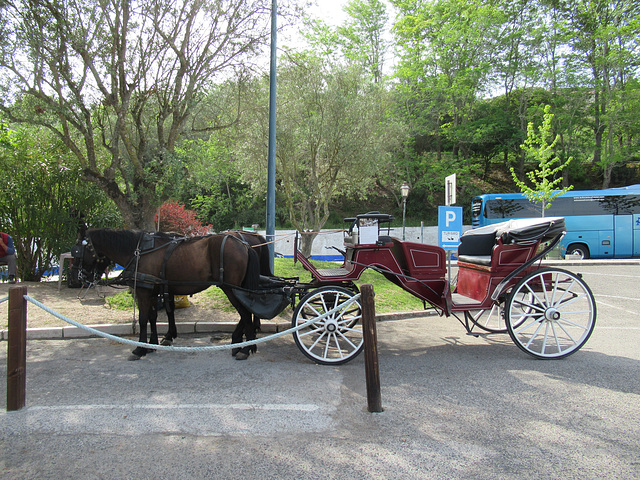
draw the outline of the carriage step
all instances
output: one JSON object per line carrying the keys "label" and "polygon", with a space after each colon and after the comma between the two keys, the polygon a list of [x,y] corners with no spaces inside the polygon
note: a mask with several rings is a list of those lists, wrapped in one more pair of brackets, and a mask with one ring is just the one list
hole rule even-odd
{"label": "carriage step", "polygon": [[458,305],[477,305],[481,304],[481,302],[477,300],[458,293],[453,293],[452,296],[452,300],[453,304]]}
{"label": "carriage step", "polygon": [[344,268],[336,268],[334,269],[318,269],[317,272],[318,275],[324,277],[340,277],[348,275],[351,271]]}

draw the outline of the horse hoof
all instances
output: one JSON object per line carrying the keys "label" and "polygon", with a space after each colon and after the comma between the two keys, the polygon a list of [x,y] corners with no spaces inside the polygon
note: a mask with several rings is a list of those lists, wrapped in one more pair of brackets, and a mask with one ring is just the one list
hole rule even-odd
{"label": "horse hoof", "polygon": [[238,353],[242,349],[238,348],[232,348],[231,351],[232,356],[236,357]]}
{"label": "horse hoof", "polygon": [[137,355],[133,353],[132,354],[131,353],[127,359],[129,361],[134,361],[139,360],[143,357],[138,355]]}
{"label": "horse hoof", "polygon": [[248,359],[249,355],[249,354],[239,351],[235,356],[236,360],[244,360]]}
{"label": "horse hoof", "polygon": [[164,346],[172,346],[173,344],[172,340],[166,339],[166,338],[162,340],[161,345]]}

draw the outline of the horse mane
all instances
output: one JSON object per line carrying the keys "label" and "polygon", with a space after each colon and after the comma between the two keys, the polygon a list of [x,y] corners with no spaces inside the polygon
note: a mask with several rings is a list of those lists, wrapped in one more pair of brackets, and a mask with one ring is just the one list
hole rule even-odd
{"label": "horse mane", "polygon": [[87,235],[95,247],[109,245],[110,249],[123,252],[134,251],[138,246],[140,237],[143,233],[142,231],[107,228],[100,228],[96,229],[91,229],[87,231]]}

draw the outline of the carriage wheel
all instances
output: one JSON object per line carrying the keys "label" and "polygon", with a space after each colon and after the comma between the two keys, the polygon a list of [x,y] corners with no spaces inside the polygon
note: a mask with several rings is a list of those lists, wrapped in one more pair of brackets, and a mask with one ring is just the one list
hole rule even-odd
{"label": "carriage wheel", "polygon": [[357,356],[363,349],[363,334],[361,321],[362,313],[360,301],[356,301],[339,309],[334,313],[324,318],[320,318],[327,312],[342,305],[356,294],[344,287],[323,287],[306,294],[298,305],[293,313],[292,328],[317,318],[319,320],[306,327],[293,333],[294,339],[297,345],[306,356],[318,364],[331,365],[338,365],[346,363]]}
{"label": "carriage wheel", "polygon": [[492,305],[492,308],[485,310],[465,311],[464,313],[466,320],[481,329],[491,333],[506,333],[507,331],[504,319],[504,311],[503,313],[504,302]]}
{"label": "carriage wheel", "polygon": [[524,351],[538,358],[563,358],[580,349],[586,342],[594,329],[596,317],[596,307],[593,295],[586,283],[577,275],[565,270],[554,268],[539,269],[526,276],[516,285],[511,296],[507,299],[505,313],[506,324],[509,334],[516,345]]}
{"label": "carriage wheel", "polygon": [[[500,298],[498,304],[494,304],[490,309],[480,310],[464,311],[465,318],[475,326],[490,333],[507,333],[507,327],[505,321],[505,303],[503,298]],[[525,292],[520,293],[521,304],[529,303],[532,294]]]}

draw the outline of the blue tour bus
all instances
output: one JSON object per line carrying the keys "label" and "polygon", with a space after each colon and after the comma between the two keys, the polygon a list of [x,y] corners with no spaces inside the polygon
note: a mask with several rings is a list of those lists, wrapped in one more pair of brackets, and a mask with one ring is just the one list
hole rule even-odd
{"label": "blue tour bus", "polygon": [[[559,216],[564,217],[567,231],[560,244],[561,255],[576,254],[584,258],[624,258],[640,256],[640,184],[632,186],[599,190],[569,191],[553,200],[550,207],[544,211],[544,217]],[[472,227],[476,228],[514,218],[541,217],[541,203],[532,203],[521,193],[507,193],[505,194],[487,194],[474,197],[472,201]]]}

